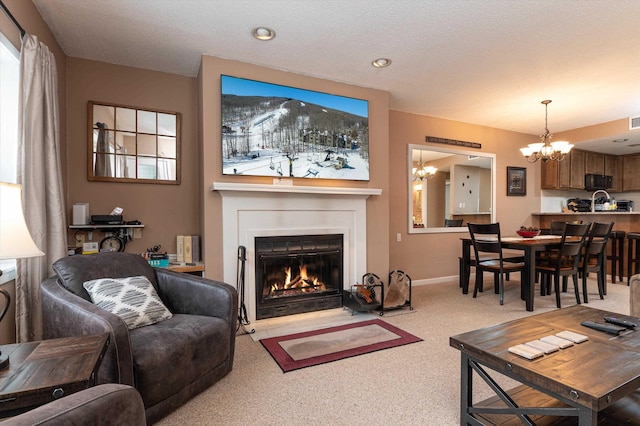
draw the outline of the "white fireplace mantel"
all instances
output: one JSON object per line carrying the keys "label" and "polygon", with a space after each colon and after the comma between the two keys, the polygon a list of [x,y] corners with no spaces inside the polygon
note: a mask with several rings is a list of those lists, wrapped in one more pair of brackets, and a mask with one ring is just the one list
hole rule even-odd
{"label": "white fireplace mantel", "polygon": [[289,185],[247,184],[236,183],[214,182],[211,186],[211,191],[234,191],[257,192],[292,193],[305,194],[330,195],[341,195],[362,196],[381,195],[382,190],[377,188],[332,187],[298,186]]}
{"label": "white fireplace mantel", "polygon": [[262,236],[322,234],[342,234],[344,238],[344,288],[348,288],[359,280],[366,271],[366,201],[370,196],[382,194],[382,190],[369,188],[298,186],[283,184],[272,185],[214,182],[211,186],[211,191],[218,191],[222,197],[223,276],[226,283],[237,283],[238,259],[238,246],[246,247],[245,300],[249,321],[255,321],[255,257],[254,238]]}

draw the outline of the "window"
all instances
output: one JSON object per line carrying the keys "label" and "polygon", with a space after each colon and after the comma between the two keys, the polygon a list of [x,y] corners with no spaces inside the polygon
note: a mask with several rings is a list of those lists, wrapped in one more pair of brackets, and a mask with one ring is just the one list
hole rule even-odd
{"label": "window", "polygon": [[0,33],[0,181],[16,183],[17,173],[18,118],[19,76],[19,53],[11,43]]}
{"label": "window", "polygon": [[[17,175],[18,118],[19,78],[19,52],[0,32],[0,181],[16,183]],[[0,277],[0,285],[15,278],[15,260],[0,260],[0,270],[4,272]]]}

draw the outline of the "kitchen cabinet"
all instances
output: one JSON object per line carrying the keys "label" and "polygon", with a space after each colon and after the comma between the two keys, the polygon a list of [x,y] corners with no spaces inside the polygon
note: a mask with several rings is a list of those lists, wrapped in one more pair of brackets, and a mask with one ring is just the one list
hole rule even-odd
{"label": "kitchen cabinet", "polygon": [[570,160],[570,189],[584,189],[585,162],[586,156],[586,152],[584,151],[576,150],[571,152]]}
{"label": "kitchen cabinet", "polygon": [[622,157],[623,161],[622,172],[622,191],[636,191],[640,190],[640,153],[635,155],[627,155]]}
{"label": "kitchen cabinet", "polygon": [[585,152],[585,173],[590,174],[605,175],[605,154],[594,152]]}
{"label": "kitchen cabinet", "polygon": [[[617,192],[635,190],[640,190],[640,167],[640,154],[636,156],[618,156],[573,149],[562,161],[548,161],[541,164],[541,189],[584,189],[584,174],[612,175],[612,187],[609,192]],[[629,170],[629,175],[624,174],[623,170]],[[637,160],[631,159],[638,156]]]}
{"label": "kitchen cabinet", "polygon": [[584,189],[585,157],[586,151],[573,150],[561,161],[556,161],[550,160],[541,164],[541,189]]}
{"label": "kitchen cabinet", "polygon": [[604,175],[612,176],[612,186],[609,191],[612,192],[620,192],[624,189],[622,187],[623,167],[624,167],[623,163],[624,157],[622,156],[608,155],[604,155]]}

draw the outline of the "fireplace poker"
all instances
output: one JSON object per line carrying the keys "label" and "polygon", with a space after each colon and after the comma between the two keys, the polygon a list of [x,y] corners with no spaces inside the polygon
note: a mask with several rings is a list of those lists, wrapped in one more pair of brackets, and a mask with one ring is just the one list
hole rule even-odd
{"label": "fireplace poker", "polygon": [[244,302],[245,298],[244,292],[245,290],[245,272],[246,252],[246,248],[243,246],[239,246],[238,251],[238,262],[237,285],[237,290],[239,294],[239,303],[238,324],[237,331],[240,327],[245,334],[250,334],[255,333],[255,329],[249,330],[245,327],[251,323],[248,318],[246,306]]}

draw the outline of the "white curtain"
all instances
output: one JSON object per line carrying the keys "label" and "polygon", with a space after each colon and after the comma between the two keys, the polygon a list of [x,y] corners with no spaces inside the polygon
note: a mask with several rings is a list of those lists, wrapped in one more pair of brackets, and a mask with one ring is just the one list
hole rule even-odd
{"label": "white curtain", "polygon": [[42,339],[42,319],[39,290],[41,282],[53,273],[51,265],[54,261],[66,255],[66,222],[61,169],[57,77],[55,58],[46,45],[38,41],[37,37],[25,33],[23,37],[20,61],[20,79],[17,182],[22,185],[23,205],[27,225],[37,246],[44,252],[44,257],[17,260],[16,295],[16,334],[18,342]]}

